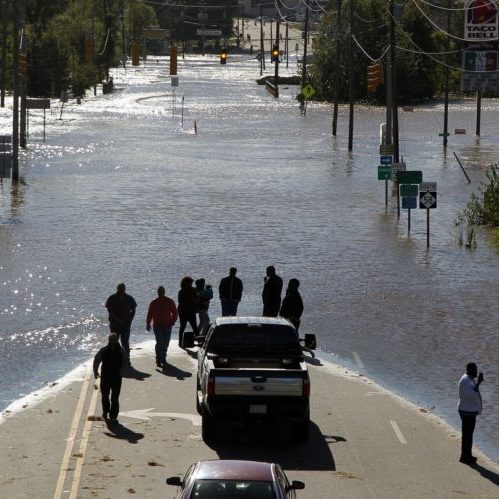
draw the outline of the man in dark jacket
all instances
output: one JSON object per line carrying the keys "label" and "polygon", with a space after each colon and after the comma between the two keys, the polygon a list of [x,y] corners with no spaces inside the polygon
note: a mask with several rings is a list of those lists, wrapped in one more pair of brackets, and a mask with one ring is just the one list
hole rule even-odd
{"label": "man in dark jacket", "polygon": [[265,282],[262,294],[263,308],[263,316],[272,317],[276,317],[279,313],[281,302],[281,295],[283,284],[282,278],[276,274],[274,266],[268,266],[266,270],[266,276],[264,282]]}
{"label": "man in dark jacket", "polygon": [[299,328],[301,316],[304,308],[301,296],[298,290],[300,283],[298,279],[294,278],[289,281],[285,296],[282,303],[279,315],[289,320],[294,325],[297,332]]}
{"label": "man in dark jacket", "polygon": [[122,376],[121,372],[122,368],[126,366],[127,360],[127,355],[118,342],[118,336],[112,332],[108,338],[108,344],[97,352],[94,358],[93,367],[94,377],[99,379],[99,365],[102,364],[100,377],[101,377],[100,389],[102,396],[102,408],[103,412],[102,417],[107,420],[108,415],[111,423],[118,423],[117,417],[119,412],[119,398],[122,382]]}
{"label": "man in dark jacket", "polygon": [[127,354],[129,359],[130,348],[129,343],[131,324],[134,317],[137,305],[133,297],[125,292],[126,288],[124,283],[120,283],[117,287],[117,292],[107,298],[106,305],[109,314],[110,332],[117,334],[120,339],[123,348]]}
{"label": "man in dark jacket", "polygon": [[229,276],[222,278],[219,285],[219,295],[221,302],[222,312],[222,316],[236,316],[239,302],[241,301],[243,289],[242,280],[236,277],[237,269],[234,267],[230,267]]}

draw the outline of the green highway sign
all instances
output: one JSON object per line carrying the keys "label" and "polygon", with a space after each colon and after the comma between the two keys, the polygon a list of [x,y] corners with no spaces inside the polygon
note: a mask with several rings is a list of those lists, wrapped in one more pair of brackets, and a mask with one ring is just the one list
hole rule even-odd
{"label": "green highway sign", "polygon": [[418,185],[414,184],[400,184],[400,196],[405,197],[417,197],[418,195]]}
{"label": "green highway sign", "polygon": [[422,171],[404,171],[400,172],[401,171],[397,172],[397,182],[400,184],[420,184],[422,181]]}
{"label": "green highway sign", "polygon": [[392,172],[392,170],[391,165],[379,165],[378,168],[378,180],[391,180]]}

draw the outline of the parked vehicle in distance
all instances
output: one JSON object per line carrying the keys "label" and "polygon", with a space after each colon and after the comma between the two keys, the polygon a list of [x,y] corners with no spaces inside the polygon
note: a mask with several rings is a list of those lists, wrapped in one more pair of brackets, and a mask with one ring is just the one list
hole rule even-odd
{"label": "parked vehicle in distance", "polygon": [[[218,422],[224,418],[238,421],[256,419],[289,422],[294,425],[294,435],[297,440],[306,440],[309,434],[310,418],[309,398],[310,394],[310,381],[303,350],[315,349],[315,335],[306,335],[302,341],[290,322],[282,318],[260,317],[220,317],[212,323],[205,337],[198,337],[196,341],[201,342],[198,354],[197,387],[197,408],[202,417],[202,434],[205,441],[214,438],[217,433]],[[305,347],[301,346],[300,341],[305,342]]]}
{"label": "parked vehicle in distance", "polygon": [[290,483],[283,470],[278,464],[262,462],[238,460],[210,460],[193,463],[183,478],[176,476],[167,478],[166,484],[179,487],[175,499],[296,499],[295,490],[303,489],[306,485],[300,481],[294,481]]}

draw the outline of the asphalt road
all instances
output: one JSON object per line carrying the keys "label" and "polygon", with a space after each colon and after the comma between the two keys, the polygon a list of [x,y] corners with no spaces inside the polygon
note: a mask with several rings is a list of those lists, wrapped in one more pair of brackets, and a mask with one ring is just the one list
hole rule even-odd
{"label": "asphalt road", "polygon": [[174,497],[176,488],[164,485],[166,477],[183,474],[191,463],[196,460],[236,458],[280,462],[291,480],[304,480],[306,488],[298,493],[298,498],[361,498],[372,497],[395,498],[499,497],[499,468],[477,450],[478,465],[473,468],[459,463],[460,435],[423,409],[415,407],[392,395],[364,377],[333,365],[316,360],[310,364],[312,383],[312,429],[308,443],[294,444],[288,427],[240,427],[230,421],[219,428],[219,439],[208,447],[201,438],[200,418],[195,410],[195,354],[173,350],[169,356],[170,366],[164,373],[156,368],[150,343],[132,354],[133,366],[123,383],[119,424],[113,427],[100,420],[100,395],[88,365],[82,379],[61,388],[53,384],[54,394],[36,404],[31,402],[18,413],[8,415],[0,427],[2,450],[0,457],[0,495],[1,499],[30,498],[121,498],[128,497],[153,498]]}

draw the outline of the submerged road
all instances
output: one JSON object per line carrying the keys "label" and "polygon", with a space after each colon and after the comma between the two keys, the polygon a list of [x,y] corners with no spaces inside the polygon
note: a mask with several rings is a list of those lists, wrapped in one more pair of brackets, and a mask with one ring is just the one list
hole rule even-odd
{"label": "submerged road", "polygon": [[29,403],[18,413],[10,415],[0,426],[0,437],[2,442],[0,490],[0,498],[120,498],[132,496],[143,498],[173,497],[176,489],[165,485],[166,476],[183,475],[192,462],[201,459],[246,459],[279,462],[292,480],[304,480],[306,488],[298,493],[298,498],[366,498],[467,497],[498,498],[499,468],[478,451],[478,465],[473,468],[459,463],[460,436],[426,410],[413,406],[394,396],[363,376],[317,359],[310,361],[312,388],[312,429],[308,443],[295,444],[285,426],[275,428],[241,428],[234,425],[224,425],[216,442],[208,447],[201,438],[200,419],[195,410],[195,352],[188,354],[174,349],[169,358],[170,365],[164,373],[154,367],[153,341],[132,352],[133,366],[122,385],[120,425],[108,427],[101,419],[100,396],[88,363],[81,379],[65,386],[54,385],[54,394],[35,405]]}

